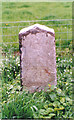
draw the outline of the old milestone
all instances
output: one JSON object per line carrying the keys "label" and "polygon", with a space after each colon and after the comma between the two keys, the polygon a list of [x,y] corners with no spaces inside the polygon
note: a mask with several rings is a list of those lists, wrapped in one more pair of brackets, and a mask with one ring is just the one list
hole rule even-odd
{"label": "old milestone", "polygon": [[19,37],[20,51],[20,61],[21,75],[21,79],[23,87],[23,88],[27,88],[28,90],[32,92],[36,91],[40,91],[40,90],[45,88],[45,87],[49,85],[47,84],[55,85],[57,84],[56,73],[56,60],[55,43],[55,34],[54,30],[43,25],[37,24],[30,26],[21,30],[19,33]]}

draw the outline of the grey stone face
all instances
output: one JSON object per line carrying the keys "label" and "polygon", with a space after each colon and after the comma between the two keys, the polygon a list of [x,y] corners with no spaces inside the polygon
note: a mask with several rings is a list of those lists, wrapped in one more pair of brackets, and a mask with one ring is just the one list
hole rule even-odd
{"label": "grey stone face", "polygon": [[22,29],[19,34],[20,49],[21,67],[21,78],[23,87],[28,89],[29,91],[34,92],[35,90],[39,90],[38,91],[46,87],[47,86],[49,85],[47,84],[55,85],[57,84],[56,75],[56,63],[55,46],[55,35],[54,30],[47,27],[43,25],[36,24],[27,28]]}

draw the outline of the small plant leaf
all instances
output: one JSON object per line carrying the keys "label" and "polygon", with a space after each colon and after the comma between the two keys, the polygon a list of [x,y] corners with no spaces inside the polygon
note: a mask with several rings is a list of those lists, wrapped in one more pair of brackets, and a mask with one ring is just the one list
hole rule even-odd
{"label": "small plant leaf", "polygon": [[44,105],[44,108],[47,109],[48,107],[48,105]]}
{"label": "small plant leaf", "polygon": [[40,109],[39,113],[42,115],[45,115],[46,113],[45,109]]}
{"label": "small plant leaf", "polygon": [[54,109],[52,108],[47,108],[46,112],[47,114],[54,111]]}
{"label": "small plant leaf", "polygon": [[52,99],[54,101],[56,98],[56,94],[54,93],[52,94],[50,94],[51,101]]}
{"label": "small plant leaf", "polygon": [[61,98],[60,101],[62,103],[66,102],[65,101],[65,98]]}
{"label": "small plant leaf", "polygon": [[48,117],[51,118],[56,115],[54,113],[50,113]]}
{"label": "small plant leaf", "polygon": [[61,94],[62,90],[58,88],[56,90],[58,94]]}
{"label": "small plant leaf", "polygon": [[55,101],[54,103],[53,101],[53,106],[55,107],[59,107],[60,103],[59,101]]}
{"label": "small plant leaf", "polygon": [[33,109],[34,107],[37,112],[38,108],[34,105],[33,104]]}
{"label": "small plant leaf", "polygon": [[51,87],[51,90],[54,90],[55,88],[55,86],[53,84]]}

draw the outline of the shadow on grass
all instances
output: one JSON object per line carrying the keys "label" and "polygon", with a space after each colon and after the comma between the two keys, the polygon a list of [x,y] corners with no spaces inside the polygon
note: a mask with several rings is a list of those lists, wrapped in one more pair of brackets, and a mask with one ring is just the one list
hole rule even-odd
{"label": "shadow on grass", "polygon": [[32,6],[25,4],[18,7],[19,8],[25,8],[23,7],[27,8]]}

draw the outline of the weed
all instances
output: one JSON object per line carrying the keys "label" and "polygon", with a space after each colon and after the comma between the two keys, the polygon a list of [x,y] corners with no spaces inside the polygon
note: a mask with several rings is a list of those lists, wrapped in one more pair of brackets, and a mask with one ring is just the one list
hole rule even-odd
{"label": "weed", "polygon": [[[11,58],[9,55],[6,56],[10,58],[10,61],[6,61],[6,64],[4,61],[4,67],[2,76],[4,83],[3,81],[2,96],[2,107],[3,105],[2,114],[2,118],[5,119],[10,119],[17,118],[15,119],[36,118],[53,118],[53,119],[57,118],[57,119],[61,117],[62,118],[72,118],[72,90],[71,75],[72,69],[71,71],[72,65],[72,59],[66,58],[57,57],[57,83],[58,81],[56,88],[53,87],[55,86],[50,86],[50,88],[45,92],[43,91],[39,92],[29,93],[29,91],[24,91],[26,90],[21,91],[20,81],[19,66],[19,61],[18,57],[15,56],[15,60],[14,58],[14,54]],[[13,73],[12,68],[14,68],[15,64],[16,61],[15,73],[16,71],[16,76],[14,77]],[[9,75],[5,80],[5,70],[6,66],[7,67],[6,72],[7,70],[6,74]],[[10,62],[11,66],[11,67],[8,66]],[[10,73],[10,72],[12,72],[11,76]]]}

